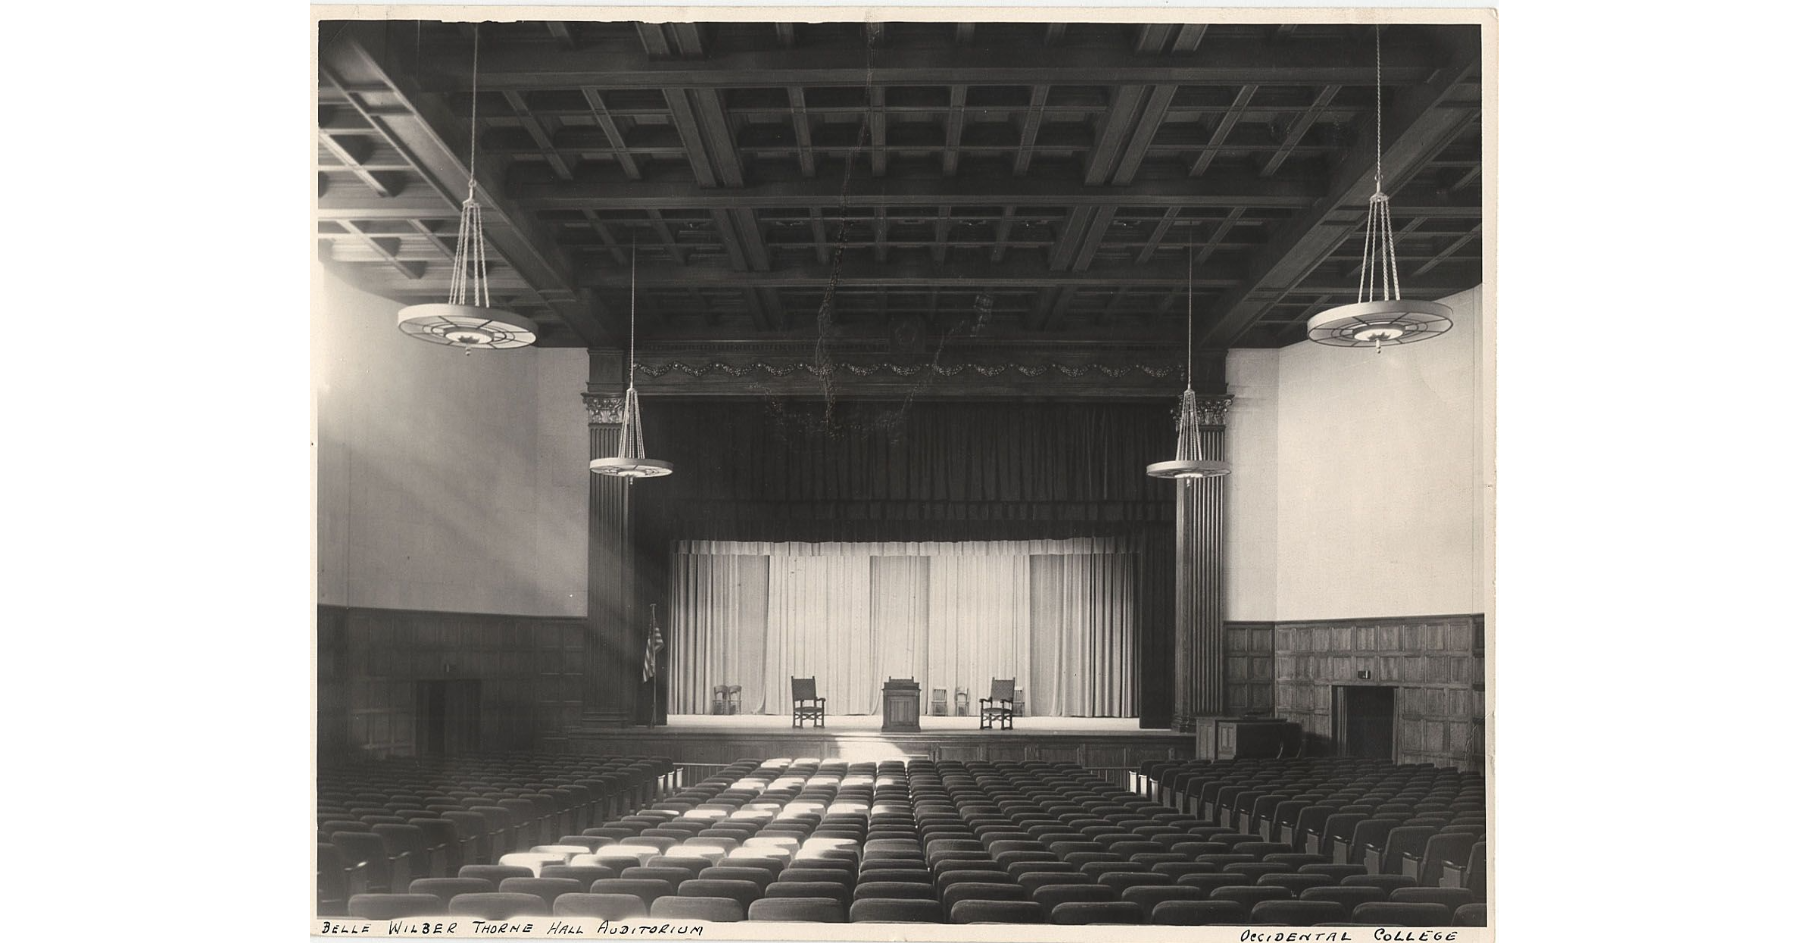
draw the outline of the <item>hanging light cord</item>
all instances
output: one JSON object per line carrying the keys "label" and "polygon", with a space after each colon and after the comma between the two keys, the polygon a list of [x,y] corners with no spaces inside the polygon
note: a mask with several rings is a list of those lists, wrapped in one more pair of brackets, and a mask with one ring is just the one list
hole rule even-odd
{"label": "hanging light cord", "polygon": [[1378,24],[1375,30],[1375,192],[1370,196],[1358,284],[1357,303],[1401,300],[1401,288],[1391,221],[1391,203],[1382,188],[1382,90],[1380,28]]}
{"label": "hanging light cord", "polygon": [[1187,277],[1187,386],[1182,397],[1175,460],[1197,462],[1203,459],[1203,451],[1200,435],[1200,422],[1196,396],[1193,386],[1193,294],[1192,286],[1193,263],[1193,229],[1189,227],[1186,255]]}
{"label": "hanging light cord", "polygon": [[477,132],[478,31],[474,28],[473,37],[471,123],[468,164],[467,196],[461,206],[459,236],[453,259],[455,271],[448,295],[448,304],[460,305],[471,304],[487,308],[491,305],[487,273],[487,259],[484,243],[481,207],[475,196],[475,155]]}
{"label": "hanging light cord", "polygon": [[[636,231],[631,242],[630,297],[630,354],[628,368],[628,382],[623,405],[624,415],[619,456],[625,458],[644,458],[646,453],[637,392],[634,383],[637,364],[637,280],[638,232]],[[634,480],[630,476],[629,485]]]}

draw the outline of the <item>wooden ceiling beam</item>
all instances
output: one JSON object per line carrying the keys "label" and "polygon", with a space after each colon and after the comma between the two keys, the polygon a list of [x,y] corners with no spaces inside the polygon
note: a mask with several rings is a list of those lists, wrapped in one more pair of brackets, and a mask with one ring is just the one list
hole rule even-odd
{"label": "wooden ceiling beam", "polygon": [[[485,89],[572,89],[590,86],[613,89],[766,88],[793,86],[897,86],[1073,84],[1099,86],[1146,85],[1368,85],[1374,82],[1373,50],[1368,42],[1312,40],[1272,47],[1231,39],[1203,39],[1194,55],[1178,58],[1139,55],[1130,49],[1094,46],[1053,61],[1041,47],[985,46],[985,56],[954,46],[870,50],[854,45],[722,52],[700,59],[673,58],[672,45],[655,26],[639,25],[645,48],[603,55],[594,49],[571,51],[534,46],[486,44],[480,65]],[[1403,41],[1391,44],[1381,72],[1384,85],[1408,86],[1424,82],[1444,59],[1435,42]],[[470,87],[468,44],[457,52],[430,44],[421,54],[423,88],[434,93],[456,92]]]}
{"label": "wooden ceiling beam", "polygon": [[1035,85],[1031,90],[1029,106],[1022,124],[1019,145],[1013,166],[1013,175],[1022,176],[1027,173],[1033,153],[1049,91],[1049,85]]}
{"label": "wooden ceiling beam", "polygon": [[935,245],[931,253],[936,265],[945,264],[947,253],[947,240],[950,223],[950,208],[942,207],[938,212],[938,216],[935,228]]}
{"label": "wooden ceiling beam", "polygon": [[319,51],[319,65],[329,84],[337,87],[349,102],[356,99],[347,87],[382,86],[388,90],[387,97],[404,106],[401,112],[370,113],[367,119],[420,174],[448,207],[418,216],[431,219],[449,211],[454,215],[465,194],[467,180],[474,180],[477,197],[486,210],[486,237],[500,260],[520,273],[562,321],[586,346],[610,346],[615,337],[578,298],[568,260],[537,218],[516,206],[494,182],[502,176],[479,159],[479,168],[465,167],[465,148],[449,144],[470,134],[441,98],[424,91],[409,74],[389,72],[385,65],[396,60],[385,43],[390,29],[380,21],[349,23],[324,40]]}
{"label": "wooden ceiling beam", "polygon": [[381,259],[409,280],[419,280],[425,272],[425,264],[417,261],[404,261],[399,258],[400,242],[398,238],[386,236],[373,236],[351,221],[340,221],[338,225]]}
{"label": "wooden ceiling beam", "polygon": [[[1352,210],[1358,220],[1374,187],[1374,132],[1365,130],[1335,173],[1333,184],[1313,206],[1278,229],[1266,250],[1253,253],[1244,286],[1218,296],[1207,313],[1206,346],[1232,347],[1275,301],[1301,282],[1344,242],[1352,225]],[[1456,92],[1467,98],[1471,77],[1480,66],[1480,45],[1465,38],[1439,66],[1437,81],[1414,87],[1397,96],[1381,124],[1389,136],[1383,140],[1382,165],[1394,180],[1410,180],[1424,163],[1434,158],[1451,139],[1469,126],[1479,105],[1462,99],[1447,105]],[[1409,215],[1432,215],[1416,208]]]}
{"label": "wooden ceiling beam", "polygon": [[876,85],[868,88],[868,107],[867,118],[870,144],[869,153],[869,160],[871,172],[874,177],[884,177],[887,172],[887,135],[885,87]]}
{"label": "wooden ceiling beam", "polygon": [[1009,246],[1009,239],[1012,228],[1016,210],[1015,206],[1005,206],[997,223],[990,261],[994,266],[1002,262]]}
{"label": "wooden ceiling beam", "polygon": [[567,180],[571,179],[571,169],[555,147],[538,118],[528,106],[523,93],[506,90],[503,94],[519,124],[529,135],[541,156],[559,179]]}
{"label": "wooden ceiling beam", "polygon": [[797,87],[791,87],[786,90],[791,110],[794,138],[797,145],[800,170],[804,178],[813,178],[816,174],[814,151],[811,140],[810,122],[806,108],[804,89]]}
{"label": "wooden ceiling beam", "polygon": [[1481,238],[1483,226],[1478,222],[1472,229],[1453,240],[1433,257],[1407,276],[1407,280],[1417,280],[1445,262],[1457,252],[1474,240]]}
{"label": "wooden ceiling beam", "polygon": [[1195,160],[1189,171],[1189,176],[1196,177],[1203,175],[1224,145],[1230,134],[1241,120],[1258,88],[1256,85],[1246,85],[1239,90],[1232,104],[1230,111],[1223,115],[1211,132],[1211,136],[1206,146]]}
{"label": "wooden ceiling beam", "polygon": [[1164,212],[1162,217],[1136,258],[1136,265],[1147,265],[1152,259],[1178,215],[1180,207],[1170,206]]}
{"label": "wooden ceiling beam", "polygon": [[388,172],[376,172],[363,166],[374,149],[367,140],[358,145],[341,141],[323,130],[318,133],[318,139],[337,160],[380,197],[387,198],[397,196],[405,188],[405,179],[401,174]]}
{"label": "wooden ceiling beam", "polygon": [[[1142,181],[1121,187],[1076,188],[1070,179],[1033,177],[989,178],[967,175],[952,178],[896,177],[879,179],[856,171],[848,182],[846,200],[852,206],[933,207],[947,204],[1058,207],[1110,205],[1303,209],[1313,206],[1323,191],[1323,184],[1306,178],[1259,178],[1241,170],[1222,169],[1207,180],[1180,178]],[[580,173],[573,182],[521,182],[508,190],[511,200],[522,207],[541,211],[560,210],[704,209],[749,206],[796,209],[840,206],[843,196],[841,179],[765,179],[733,192],[709,185],[643,181],[627,187],[609,175]]]}
{"label": "wooden ceiling beam", "polygon": [[1245,213],[1242,208],[1233,208],[1215,228],[1213,232],[1203,244],[1199,246],[1193,257],[1193,264],[1198,265],[1204,264],[1229,235]]}
{"label": "wooden ceiling beam", "polygon": [[682,265],[687,263],[688,255],[677,242],[671,229],[662,212],[656,209],[649,209],[648,215],[653,229],[660,238],[662,243],[677,264]]}
{"label": "wooden ceiling beam", "polygon": [[[843,287],[876,286],[907,289],[912,286],[958,288],[1037,289],[1051,287],[1077,287],[1094,288],[1114,286],[1149,289],[1185,286],[1187,270],[1179,258],[1141,265],[1126,261],[1095,268],[1087,272],[1051,272],[1031,256],[1021,255],[987,267],[947,266],[935,263],[930,252],[903,254],[883,264],[869,258],[845,257],[840,264],[781,261],[765,272],[751,271],[734,261],[732,251],[728,260],[695,260],[685,266],[657,260],[641,262],[637,278],[641,287],[648,290],[705,287],[717,288],[749,286],[782,289],[817,289],[833,280]],[[584,266],[581,284],[587,288],[627,289],[630,276],[625,266]],[[1216,289],[1239,285],[1243,267],[1225,262],[1196,267],[1195,284]]]}
{"label": "wooden ceiling beam", "polygon": [[959,151],[963,129],[964,113],[967,91],[965,86],[956,85],[949,88],[949,108],[945,119],[944,132],[944,146],[942,171],[944,177],[953,177],[958,169]]}
{"label": "wooden ceiling beam", "polygon": [[581,90],[591,112],[592,117],[604,134],[617,163],[629,180],[641,180],[641,172],[623,136],[619,130],[600,90],[588,87]]}
{"label": "wooden ceiling beam", "polygon": [[1321,114],[1340,90],[1340,86],[1330,86],[1320,90],[1309,109],[1294,120],[1283,142],[1259,172],[1261,177],[1270,177],[1276,172],[1318,120]]}

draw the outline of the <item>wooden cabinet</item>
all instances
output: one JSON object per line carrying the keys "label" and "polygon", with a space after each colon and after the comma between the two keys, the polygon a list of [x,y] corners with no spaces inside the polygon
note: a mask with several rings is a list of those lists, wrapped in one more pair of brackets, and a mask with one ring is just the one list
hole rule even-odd
{"label": "wooden cabinet", "polygon": [[1213,760],[1276,757],[1297,733],[1293,729],[1296,725],[1278,718],[1241,718],[1199,717],[1196,724],[1196,748],[1198,757]]}

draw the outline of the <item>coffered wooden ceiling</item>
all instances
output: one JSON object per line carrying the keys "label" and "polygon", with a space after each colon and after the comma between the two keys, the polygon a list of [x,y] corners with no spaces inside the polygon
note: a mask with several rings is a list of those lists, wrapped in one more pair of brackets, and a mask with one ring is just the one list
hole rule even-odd
{"label": "coffered wooden ceiling", "polygon": [[[320,24],[317,235],[321,260],[352,282],[403,304],[444,299],[466,180],[473,36],[479,40],[477,180],[492,251],[495,297],[539,323],[542,346],[619,347],[626,335],[629,246],[638,242],[642,339],[691,344],[916,338],[956,333],[976,343],[1177,344],[1184,338],[1186,263],[1192,255],[1201,347],[1265,347],[1302,341],[1306,318],[1351,296],[1375,162],[1373,27],[1348,25],[698,23],[550,22],[469,23],[327,21]],[[1383,31],[1383,160],[1398,233],[1400,270],[1410,297],[1440,298],[1482,280],[1481,44],[1477,27],[1393,25]]]}

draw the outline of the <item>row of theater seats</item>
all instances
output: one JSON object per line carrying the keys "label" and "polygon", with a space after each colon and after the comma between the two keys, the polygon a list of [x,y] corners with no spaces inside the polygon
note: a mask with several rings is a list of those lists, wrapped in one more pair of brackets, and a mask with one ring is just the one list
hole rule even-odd
{"label": "row of theater seats", "polygon": [[1482,926],[1486,908],[1468,888],[1425,887],[1405,875],[1378,873],[1158,805],[1069,764],[800,760],[743,761],[634,813],[489,865],[465,866],[456,878],[418,878],[402,893],[353,896],[351,914],[375,920],[457,913],[496,920],[543,914],[610,919],[767,920],[799,922]]}
{"label": "row of theater seats", "polygon": [[1334,863],[1360,864],[1373,873],[1406,875],[1422,885],[1468,889],[1479,899],[1486,896],[1486,796],[1482,775],[1420,764],[1400,765],[1374,760],[1316,758],[1148,763],[1140,769],[1147,792],[1170,808],[1287,846],[1291,851],[1324,854]]}
{"label": "row of theater seats", "polygon": [[317,775],[318,909],[322,915],[342,914],[352,894],[406,889],[414,879],[453,877],[465,866],[494,864],[507,854],[577,833],[655,800],[676,780],[674,764],[664,758],[494,755],[428,760],[401,759],[323,766]]}

